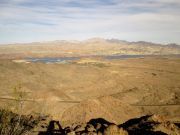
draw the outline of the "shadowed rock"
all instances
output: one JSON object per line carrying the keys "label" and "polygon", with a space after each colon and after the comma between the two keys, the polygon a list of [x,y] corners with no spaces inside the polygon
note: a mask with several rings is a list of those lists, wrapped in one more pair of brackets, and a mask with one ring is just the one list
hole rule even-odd
{"label": "shadowed rock", "polygon": [[[177,123],[175,124],[166,120],[164,117],[157,115],[147,115],[139,118],[135,118],[128,121],[124,123],[119,125],[119,126],[106,120],[102,118],[93,119],[86,123],[75,126],[74,128],[70,126],[71,127],[66,127],[63,129],[58,121],[50,121],[47,131],[43,133],[39,133],[39,135],[169,135],[167,134],[179,135],[180,131],[179,126],[178,128]],[[55,127],[56,124],[58,128]]]}

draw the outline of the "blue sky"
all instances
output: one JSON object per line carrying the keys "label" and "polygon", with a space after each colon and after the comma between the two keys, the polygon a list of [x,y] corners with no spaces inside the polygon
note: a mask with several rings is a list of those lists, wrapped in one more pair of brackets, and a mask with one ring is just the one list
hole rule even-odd
{"label": "blue sky", "polygon": [[171,43],[171,42],[180,44],[180,0],[0,0],[0,43],[31,42],[37,41],[66,40],[82,40],[94,37],[109,38],[116,38],[131,41],[147,41],[161,43]]}

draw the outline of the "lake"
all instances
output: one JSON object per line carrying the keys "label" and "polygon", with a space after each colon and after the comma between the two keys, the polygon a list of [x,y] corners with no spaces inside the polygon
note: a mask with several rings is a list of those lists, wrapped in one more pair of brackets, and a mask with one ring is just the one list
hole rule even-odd
{"label": "lake", "polygon": [[[78,60],[82,58],[86,58],[84,57],[46,57],[44,58],[28,58],[24,59],[28,62],[38,63],[37,62],[50,64],[51,63],[68,63],[73,61]],[[107,60],[120,59],[136,58],[142,58],[146,55],[111,55],[107,56],[100,56],[103,58]],[[97,56],[92,56],[95,57]]]}
{"label": "lake", "polygon": [[80,57],[56,57],[54,58],[47,57],[43,58],[26,58],[26,61],[29,62],[38,63],[36,62],[44,63],[48,63],[46,64],[51,63],[66,63],[76,60],[80,59]]}
{"label": "lake", "polygon": [[118,59],[122,59],[135,58],[142,58],[148,55],[110,55],[108,56],[104,56],[105,59],[109,60]]}

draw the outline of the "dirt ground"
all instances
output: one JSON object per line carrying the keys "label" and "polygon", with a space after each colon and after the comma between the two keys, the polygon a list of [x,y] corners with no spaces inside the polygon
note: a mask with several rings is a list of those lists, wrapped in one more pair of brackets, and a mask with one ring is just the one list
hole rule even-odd
{"label": "dirt ground", "polygon": [[79,60],[75,62],[66,64],[56,64],[34,63],[17,63],[10,60],[0,60],[0,103],[2,107],[16,111],[19,111],[19,92],[23,92],[23,97],[20,98],[23,100],[23,113],[35,113],[50,114],[56,119],[60,119],[65,122],[69,122],[72,118],[74,122],[78,122],[87,121],[94,117],[104,117],[111,121],[119,123],[127,120],[130,118],[139,116],[143,114],[159,114],[164,115],[173,121],[180,121],[180,58],[168,57],[149,57],[145,58],[137,58],[113,60],[95,59],[91,60],[87,59]]}

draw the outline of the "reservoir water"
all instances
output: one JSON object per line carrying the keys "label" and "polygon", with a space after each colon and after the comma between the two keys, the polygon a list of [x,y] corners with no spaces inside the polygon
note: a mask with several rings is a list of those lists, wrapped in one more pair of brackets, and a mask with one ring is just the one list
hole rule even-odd
{"label": "reservoir water", "polygon": [[[87,58],[85,57],[46,57],[42,58],[28,58],[24,59],[28,62],[38,63],[36,62],[44,63],[48,63],[46,64],[51,63],[68,63],[73,61],[78,60],[82,58]],[[100,56],[103,58],[107,60],[120,59],[136,58],[142,58],[145,56],[143,55],[111,55],[107,56],[107,55],[105,56]],[[95,57],[97,56],[92,56]]]}
{"label": "reservoir water", "polygon": [[54,58],[46,57],[44,58],[26,58],[27,63],[28,62],[32,62],[37,63],[37,62],[44,63],[48,63],[46,64],[51,63],[66,63],[76,60],[77,60],[81,57],[56,57]]}

